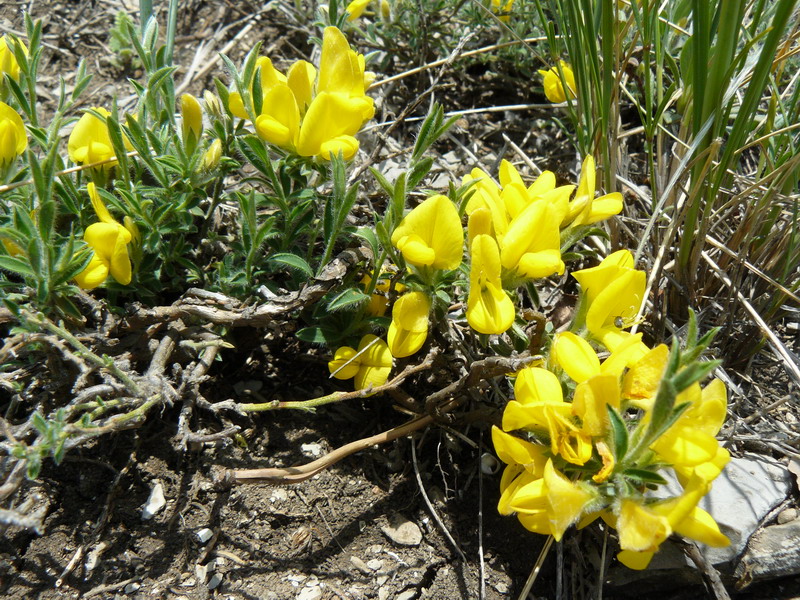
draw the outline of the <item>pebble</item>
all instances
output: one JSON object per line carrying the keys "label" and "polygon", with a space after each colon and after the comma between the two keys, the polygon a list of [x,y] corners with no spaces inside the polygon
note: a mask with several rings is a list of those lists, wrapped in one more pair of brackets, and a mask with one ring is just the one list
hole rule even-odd
{"label": "pebble", "polygon": [[140,583],[133,582],[126,585],[123,590],[125,594],[132,594],[138,591],[141,587]]}
{"label": "pebble", "polygon": [[323,592],[320,587],[304,587],[296,597],[296,600],[318,600],[322,598]]}
{"label": "pebble", "polygon": [[415,599],[417,595],[416,591],[412,590],[406,590],[395,597],[395,600],[410,600]]}
{"label": "pebble", "polygon": [[796,520],[798,517],[798,510],[795,508],[787,508],[779,513],[776,520],[778,524],[784,524]]}
{"label": "pebble", "polygon": [[377,559],[370,559],[366,564],[366,566],[370,569],[374,571],[377,571],[382,568],[384,564],[383,560]]}
{"label": "pebble", "polygon": [[223,575],[219,573],[214,573],[208,582],[208,589],[213,590],[217,588],[221,584],[223,577]]}
{"label": "pebble", "polygon": [[163,491],[163,487],[159,481],[153,487],[146,503],[143,508],[141,516],[142,520],[149,520],[165,506],[166,502]]}
{"label": "pebble", "polygon": [[409,546],[418,546],[422,540],[422,533],[418,525],[411,521],[400,515],[391,516],[387,525],[381,526],[381,531],[390,539],[397,544]]}
{"label": "pebble", "polygon": [[208,528],[202,528],[196,532],[196,536],[200,542],[200,543],[204,544],[210,540],[213,536],[212,530]]}
{"label": "pebble", "polygon": [[356,556],[351,556],[350,561],[358,570],[365,574],[369,575],[371,574],[371,570],[363,560]]}
{"label": "pebble", "polygon": [[288,494],[285,488],[276,488],[273,492],[270,497],[270,502],[273,503],[283,501],[288,499]]}
{"label": "pebble", "polygon": [[322,456],[323,450],[321,444],[317,443],[310,443],[306,444],[301,444],[301,451],[304,455],[316,458]]}

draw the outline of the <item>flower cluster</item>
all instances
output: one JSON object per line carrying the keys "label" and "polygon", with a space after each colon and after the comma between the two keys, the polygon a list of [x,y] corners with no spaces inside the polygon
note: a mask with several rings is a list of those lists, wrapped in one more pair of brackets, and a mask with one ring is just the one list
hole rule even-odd
{"label": "flower cluster", "polygon": [[[364,57],[352,50],[343,34],[336,27],[327,27],[324,32],[319,71],[307,61],[301,60],[293,64],[285,75],[277,70],[269,58],[260,57],[257,62],[260,80],[261,107],[254,107],[253,113],[256,132],[264,140],[280,148],[304,157],[319,157],[326,160],[339,153],[346,159],[352,158],[360,147],[355,137],[361,126],[374,115],[373,99],[364,94],[372,79],[366,74]],[[251,119],[240,92],[230,92],[229,108],[234,115],[243,119]]]}
{"label": "flower cluster", "polygon": [[[632,257],[625,250],[607,257],[598,267],[572,273],[581,284],[581,313],[586,315],[585,327],[555,336],[546,364],[526,368],[516,374],[515,397],[504,409],[501,428],[493,427],[493,441],[499,458],[507,464],[501,482],[500,513],[517,515],[523,526],[533,532],[551,535],[558,541],[570,525],[584,526],[599,518],[618,531],[621,550],[618,559],[629,568],[644,569],[662,542],[674,532],[715,547],[730,543],[709,514],[697,505],[730,458],[728,451],[721,447],[715,437],[725,420],[727,399],[724,385],[716,378],[702,389],[699,381],[708,370],[684,361],[676,345],[671,353],[664,344],[651,349],[641,342],[641,335],[624,331],[642,303],[644,273],[632,268]],[[675,497],[654,496],[652,489],[665,482],[664,471],[670,471],[684,491]],[[610,353],[602,362],[587,338],[597,341]]]}
{"label": "flower cluster", "polygon": [[[414,354],[424,346],[438,299],[436,289],[461,269],[465,252],[469,258],[468,293],[465,316],[472,329],[481,334],[502,334],[512,326],[517,316],[517,309],[513,299],[515,289],[524,282],[564,273],[565,267],[561,254],[562,232],[593,224],[620,212],[623,206],[621,193],[611,193],[595,198],[595,167],[593,158],[589,155],[583,163],[578,184],[557,186],[555,175],[547,170],[527,187],[516,168],[506,160],[502,161],[499,172],[499,185],[483,170],[476,168],[462,181],[472,194],[463,206],[467,216],[466,234],[458,208],[451,199],[441,194],[429,197],[408,213],[397,225],[391,235],[391,241],[405,264],[396,266],[407,273],[403,287],[395,287],[396,291],[407,290],[394,302],[387,339],[391,356],[400,359]],[[605,335],[616,323],[617,307],[612,305],[604,316],[612,320],[610,327],[603,319],[597,333]],[[593,327],[600,311],[607,309],[602,298],[590,316]],[[380,294],[382,305],[386,306],[386,297]],[[625,312],[624,316],[629,319],[634,317]]]}

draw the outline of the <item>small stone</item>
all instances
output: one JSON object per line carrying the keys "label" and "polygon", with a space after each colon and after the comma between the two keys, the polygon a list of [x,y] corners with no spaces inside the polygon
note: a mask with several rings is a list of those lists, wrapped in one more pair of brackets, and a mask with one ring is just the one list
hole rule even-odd
{"label": "small stone", "polygon": [[378,600],[388,600],[390,596],[390,592],[387,588],[381,587],[378,591]]}
{"label": "small stone", "polygon": [[208,565],[201,565],[197,564],[199,565],[195,565],[195,574],[197,581],[201,584],[205,583],[208,575]]}
{"label": "small stone", "polygon": [[318,600],[322,598],[323,592],[320,587],[304,587],[296,597],[296,600]]}
{"label": "small stone", "polygon": [[309,443],[307,444],[301,444],[301,451],[304,455],[315,458],[322,456],[323,450],[321,444],[317,443]]}
{"label": "small stone", "polygon": [[125,594],[132,594],[138,591],[141,587],[140,583],[133,582],[126,585],[123,590]]}
{"label": "small stone", "polygon": [[406,590],[395,597],[395,600],[412,600],[417,597],[416,591],[412,590]]}
{"label": "small stone", "polygon": [[207,528],[202,528],[196,532],[196,536],[202,545],[207,542],[213,537],[213,533],[211,529]]}
{"label": "small stone", "polygon": [[397,544],[409,546],[418,546],[422,540],[422,533],[418,525],[402,516],[403,515],[395,515],[390,517],[387,525],[381,526],[381,531],[390,539]]}
{"label": "small stone", "polygon": [[141,516],[142,520],[149,520],[167,504],[164,496],[162,484],[158,481],[153,487],[146,503],[143,508]]}
{"label": "small stone", "polygon": [[288,494],[285,488],[276,488],[273,492],[270,497],[270,502],[274,503],[277,502],[283,501],[288,499]]}
{"label": "small stone", "polygon": [[377,585],[382,586],[387,582],[389,578],[388,575],[379,575],[376,579],[376,581]]}
{"label": "small stone", "polygon": [[493,475],[497,473],[500,467],[500,463],[496,457],[490,453],[486,452],[481,455],[480,464],[482,473],[489,475]]}
{"label": "small stone", "polygon": [[785,524],[792,521],[796,520],[798,517],[798,510],[795,508],[787,508],[779,513],[776,520],[778,524]]}
{"label": "small stone", "polygon": [[371,573],[370,569],[367,565],[363,560],[356,556],[351,556],[350,561],[358,570],[365,574],[370,575]]}
{"label": "small stone", "polygon": [[369,569],[373,571],[377,571],[382,568],[384,564],[383,560],[377,559],[370,559],[366,564]]}
{"label": "small stone", "polygon": [[221,584],[223,577],[223,575],[219,573],[214,573],[208,582],[207,586],[209,590],[213,590],[217,588]]}

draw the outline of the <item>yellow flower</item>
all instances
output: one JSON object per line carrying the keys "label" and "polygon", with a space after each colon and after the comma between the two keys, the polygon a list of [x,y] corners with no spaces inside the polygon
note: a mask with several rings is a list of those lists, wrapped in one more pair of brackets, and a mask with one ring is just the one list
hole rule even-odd
{"label": "yellow flower", "polygon": [[220,162],[222,154],[222,144],[220,138],[215,138],[203,155],[202,166],[204,170],[209,171],[214,169]]}
{"label": "yellow flower", "polygon": [[362,338],[357,350],[345,345],[337,349],[333,358],[328,364],[330,373],[338,379],[343,379],[355,378],[355,389],[358,390],[370,387],[379,387],[387,381],[392,365],[392,356],[386,342],[369,333]]}
{"label": "yellow flower", "polygon": [[499,15],[500,22],[508,23],[510,19],[510,15],[508,14],[512,8],[515,0],[491,0],[491,8],[493,13]]}
{"label": "yellow flower", "polygon": [[[382,272],[373,290],[369,303],[366,308],[366,313],[372,316],[384,316],[388,307],[389,300],[387,296],[391,287],[391,279],[396,274],[390,271]],[[365,274],[360,282],[366,291],[369,287],[373,279],[369,274]],[[400,293],[405,291],[406,287],[404,284],[397,282],[394,286],[395,292]]]}
{"label": "yellow flower", "polygon": [[553,67],[548,70],[539,70],[539,74],[543,76],[544,93],[548,100],[553,103],[562,103],[569,99],[575,98],[577,89],[574,74],[572,70],[568,64],[562,60],[560,65],[567,88],[566,92],[557,67]]}
{"label": "yellow flower", "polygon": [[[19,81],[20,68],[15,56],[14,49],[14,38],[4,34],[0,39],[0,88],[4,84],[2,75],[7,74],[13,79]],[[26,56],[28,53],[28,48],[21,42],[19,42]]]}
{"label": "yellow flower", "polygon": [[676,397],[676,406],[688,401],[690,405],[672,426],[650,446],[664,462],[683,467],[693,467],[713,461],[717,456],[719,444],[715,437],[725,420],[727,403],[727,393],[724,384],[718,379],[713,379],[703,390],[697,382]]}
{"label": "yellow flower", "polygon": [[[327,27],[324,32],[319,72],[310,63],[301,60],[293,64],[286,76],[276,69],[269,58],[261,57],[257,62],[260,72],[262,104],[254,124],[257,133],[265,141],[301,156],[314,156],[327,160],[340,153],[347,161],[354,156],[360,146],[355,135],[364,123],[374,115],[374,102],[365,92],[368,79],[365,69],[364,57],[352,50],[343,34],[336,27]],[[229,108],[234,115],[241,118],[249,118],[239,92],[230,92]]]}
{"label": "yellow flower", "polygon": [[6,167],[25,151],[27,144],[27,136],[25,127],[22,118],[15,110],[5,103],[0,102],[0,168]]}
{"label": "yellow flower", "polygon": [[[581,515],[597,494],[591,487],[570,481],[553,466],[552,459],[548,459],[541,478],[532,480],[519,486],[515,491],[509,502],[509,508],[519,513],[519,520],[528,529],[538,533],[551,533],[556,541],[560,541],[567,528],[578,520]],[[550,531],[543,531],[546,527]]]}
{"label": "yellow flower", "polygon": [[501,263],[506,269],[514,270],[522,277],[530,279],[542,278],[554,274],[563,274],[565,266],[561,258],[559,225],[561,217],[558,210],[547,200],[541,199],[530,204],[511,223],[501,242]]}
{"label": "yellow flower", "polygon": [[562,221],[562,227],[569,225],[576,226],[593,224],[620,213],[623,207],[622,195],[618,191],[595,198],[595,164],[592,155],[587,155],[583,163],[578,187],[574,198],[569,204],[569,209]]}
{"label": "yellow flower", "polygon": [[528,367],[518,372],[515,387],[515,400],[509,402],[503,413],[502,426],[505,431],[526,429],[548,437],[553,455],[561,455],[566,461],[583,466],[592,454],[591,437],[578,425],[573,416],[573,405],[564,401],[560,381],[551,371],[538,367]]}
{"label": "yellow flower", "polygon": [[82,289],[94,289],[105,281],[110,273],[119,284],[128,285],[132,277],[132,269],[127,247],[135,235],[138,237],[138,230],[130,221],[127,227],[123,226],[112,217],[103,203],[97,191],[94,183],[89,182],[87,188],[93,207],[100,221],[89,226],[84,233],[84,239],[94,252],[88,266],[74,279]]}
{"label": "yellow flower", "polygon": [[431,307],[431,301],[425,293],[417,291],[408,293],[402,296],[395,302],[392,313],[392,321],[388,331],[388,346],[392,355],[397,358],[409,356],[417,352],[425,342],[427,335],[429,323],[428,317]]}
{"label": "yellow flower", "polygon": [[[113,158],[115,154],[110,138],[106,122],[88,111],[78,120],[69,137],[68,144],[68,153],[71,160],[76,163],[91,164]],[[93,110],[106,118],[112,113],[102,107],[94,107]],[[104,169],[109,169],[116,165],[116,161],[112,161],[101,166]]]}
{"label": "yellow flower", "polygon": [[202,109],[198,100],[192,94],[182,94],[180,102],[182,121],[182,135],[184,143],[187,147],[188,151],[191,153],[199,141],[203,130],[202,113]]}
{"label": "yellow flower", "polygon": [[346,12],[349,13],[347,20],[349,21],[353,21],[359,18],[364,12],[369,4],[370,4],[371,0],[352,0],[346,8]]}
{"label": "yellow flower", "polygon": [[444,195],[435,195],[425,200],[404,217],[393,233],[391,240],[394,246],[401,252],[408,263],[417,267],[430,266],[436,269],[453,270],[461,264],[464,233],[458,212],[452,202]]}
{"label": "yellow flower", "polygon": [[471,327],[480,333],[489,334],[500,334],[507,330],[513,323],[516,313],[514,304],[502,288],[500,256],[495,240],[487,234],[478,234],[471,243],[471,254],[470,284],[466,316]]}
{"label": "yellow flower", "polygon": [[[582,302],[587,302],[586,325],[590,333],[612,352],[632,334],[621,330],[632,325],[644,298],[646,279],[645,272],[633,269],[633,258],[629,251],[621,250],[610,255],[596,267],[574,272],[573,275],[581,285],[583,296]],[[646,346],[642,345],[641,355],[647,352]]]}
{"label": "yellow flower", "polygon": [[696,505],[710,489],[710,483],[699,477],[693,477],[685,486],[683,494],[677,497],[658,501],[645,505],[636,500],[628,499],[622,501],[617,520],[615,525],[618,531],[622,550],[617,557],[624,564],[630,568],[639,570],[646,568],[661,543],[673,532],[711,546],[722,547],[729,545],[730,540],[720,532],[718,525],[708,513]]}

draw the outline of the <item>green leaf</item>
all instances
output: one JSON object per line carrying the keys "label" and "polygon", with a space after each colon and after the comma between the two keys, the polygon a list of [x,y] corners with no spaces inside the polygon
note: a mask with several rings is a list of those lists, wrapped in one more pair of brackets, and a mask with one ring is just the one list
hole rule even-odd
{"label": "green leaf", "polygon": [[409,190],[414,190],[421,180],[428,175],[433,164],[433,159],[430,157],[423,157],[413,165],[408,173],[407,182],[407,186]]}
{"label": "green leaf", "polygon": [[618,462],[624,459],[628,450],[629,440],[629,436],[627,428],[621,416],[613,406],[607,404],[607,409],[611,426],[611,433],[613,444],[615,458]]}
{"label": "green leaf", "polygon": [[2,269],[13,272],[24,277],[34,277],[34,272],[28,262],[18,257],[0,256],[0,269]]}
{"label": "green leaf", "polygon": [[332,312],[348,308],[354,308],[361,304],[369,301],[370,297],[357,288],[349,288],[342,291],[329,301],[327,306],[328,310]]}
{"label": "green leaf", "polygon": [[624,471],[623,475],[629,479],[646,484],[649,483],[659,485],[665,485],[668,483],[666,479],[656,472],[645,469],[629,468]]}
{"label": "green leaf", "polygon": [[369,167],[370,172],[371,172],[381,187],[391,199],[394,195],[394,186],[390,183],[386,177],[373,167]]}
{"label": "green leaf", "polygon": [[326,337],[322,328],[317,326],[313,326],[298,330],[295,335],[299,339],[305,342],[319,344],[326,344],[327,342]]}
{"label": "green leaf", "polygon": [[269,256],[269,262],[281,264],[300,271],[309,277],[313,277],[313,271],[306,261],[302,258],[296,255],[289,253],[280,253]]}

